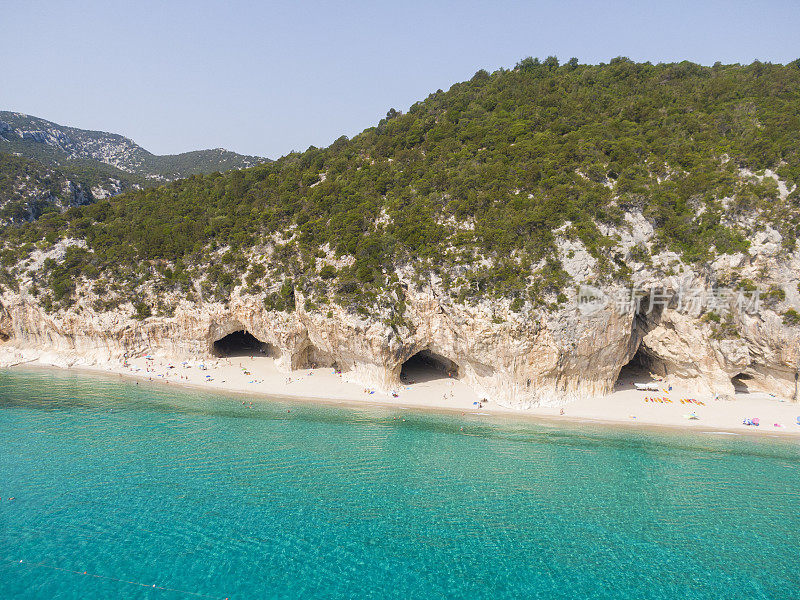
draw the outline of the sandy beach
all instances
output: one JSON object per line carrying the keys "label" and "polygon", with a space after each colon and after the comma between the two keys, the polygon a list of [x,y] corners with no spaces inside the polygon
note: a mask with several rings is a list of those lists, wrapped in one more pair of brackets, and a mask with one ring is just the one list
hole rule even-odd
{"label": "sandy beach", "polygon": [[[623,373],[614,392],[608,396],[582,399],[560,407],[541,407],[524,410],[502,407],[481,398],[462,381],[448,378],[446,374],[422,370],[405,372],[405,383],[389,394],[347,380],[347,373],[338,373],[329,367],[299,370],[287,374],[276,367],[274,359],[260,355],[185,361],[155,355],[131,359],[126,363],[82,368],[90,371],[117,374],[142,380],[223,392],[243,393],[247,403],[283,398],[351,404],[361,403],[408,408],[454,411],[482,415],[501,415],[552,420],[600,422],[652,427],[666,427],[684,430],[736,432],[759,434],[800,436],[800,405],[780,401],[766,393],[740,391],[733,399],[718,399],[692,394],[678,386],[661,383],[658,391],[641,392],[632,383],[650,380],[647,373]],[[44,358],[27,364],[42,366],[54,366]],[[759,426],[743,424],[746,419],[758,419]]]}

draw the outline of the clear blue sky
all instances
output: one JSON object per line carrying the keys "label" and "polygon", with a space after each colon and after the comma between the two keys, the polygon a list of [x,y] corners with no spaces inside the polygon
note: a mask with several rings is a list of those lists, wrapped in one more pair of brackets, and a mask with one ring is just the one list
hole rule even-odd
{"label": "clear blue sky", "polygon": [[659,1],[569,0],[541,2],[350,1],[346,2],[170,1],[157,2],[0,0],[2,69],[0,108],[33,114],[66,125],[122,133],[159,155],[215,146],[275,158],[290,151],[327,145],[342,134],[351,136],[376,123],[391,106],[402,111],[431,92],[471,77],[476,70],[511,67],[524,56],[579,58],[582,63],[599,63],[623,54],[637,61],[668,62],[686,59],[706,64],[759,60],[785,63],[800,57],[800,7],[797,0]]}

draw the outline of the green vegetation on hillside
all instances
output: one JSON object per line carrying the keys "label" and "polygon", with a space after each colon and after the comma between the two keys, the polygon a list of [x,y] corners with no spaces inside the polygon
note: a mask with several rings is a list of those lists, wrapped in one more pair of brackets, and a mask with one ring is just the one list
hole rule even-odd
{"label": "green vegetation on hillside", "polygon": [[[19,223],[38,218],[43,213],[58,210],[78,202],[90,202],[94,200],[91,190],[96,187],[109,190],[127,190],[136,185],[144,185],[144,179],[120,171],[111,166],[86,160],[74,161],[66,161],[62,168],[48,167],[37,161],[0,152],[0,222],[9,223]],[[72,183],[73,187],[67,186],[68,182]]]}
{"label": "green vegetation on hillside", "polygon": [[241,155],[233,152],[221,149],[211,149],[193,151],[172,155],[154,155],[148,153],[144,160],[143,169],[153,173],[158,173],[169,179],[174,179],[213,172],[222,172],[235,169],[239,169],[259,164],[265,160],[259,157]]}
{"label": "green vegetation on hillside", "polygon": [[[406,115],[391,110],[380,123],[349,140],[344,136],[325,149],[312,148],[251,169],[203,175],[44,216],[34,224],[5,228],[3,265],[10,269],[36,244],[50,244],[63,237],[85,239],[91,251],[81,251],[68,275],[49,267],[50,302],[68,304],[72,296],[61,280],[81,274],[110,281],[130,300],[149,284],[158,293],[176,291],[194,298],[193,282],[201,282],[200,295],[225,301],[237,284],[263,297],[267,306],[285,310],[295,306],[295,289],[305,295],[307,307],[334,302],[363,312],[387,309],[396,323],[403,318],[396,269],[410,265],[421,281],[433,275],[442,279],[460,303],[482,296],[507,296],[516,308],[544,305],[570,283],[557,252],[557,236],[581,241],[597,261],[605,280],[624,279],[630,272],[610,239],[601,233],[605,225],[624,226],[624,212],[637,208],[656,228],[659,248],[677,251],[687,262],[704,263],[719,254],[746,250],[748,245],[734,219],[753,212],[779,229],[788,248],[793,248],[800,230],[796,191],[781,201],[773,178],[745,178],[743,170],[759,173],[771,168],[791,188],[800,183],[800,67],[758,63],[749,65],[637,64],[621,57],[598,67],[525,58],[515,69],[476,73],[474,77],[413,105]],[[332,255],[344,259],[334,267]]]}

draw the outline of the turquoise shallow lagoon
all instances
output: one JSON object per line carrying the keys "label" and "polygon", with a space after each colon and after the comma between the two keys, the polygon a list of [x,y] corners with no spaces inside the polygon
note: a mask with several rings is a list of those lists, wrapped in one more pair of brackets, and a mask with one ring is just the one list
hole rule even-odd
{"label": "turquoise shallow lagoon", "polygon": [[552,425],[495,418],[279,402],[242,403],[242,397],[213,395],[62,371],[15,370],[0,372],[0,598],[53,599],[104,598],[681,598],[800,598],[800,442],[703,433],[648,432],[587,425]]}

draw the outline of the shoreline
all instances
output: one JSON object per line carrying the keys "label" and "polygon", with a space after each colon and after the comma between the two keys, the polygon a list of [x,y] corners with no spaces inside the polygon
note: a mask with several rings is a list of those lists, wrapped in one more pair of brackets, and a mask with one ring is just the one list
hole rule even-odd
{"label": "shoreline", "polygon": [[[561,424],[591,424],[605,426],[622,426],[634,430],[650,429],[711,434],[731,434],[764,437],[800,437],[800,425],[795,424],[800,412],[800,404],[781,402],[764,394],[739,394],[731,401],[694,397],[700,403],[682,404],[678,401],[688,395],[677,387],[668,392],[640,392],[625,384],[607,396],[577,400],[561,407],[509,408],[489,402],[481,404],[481,399],[462,382],[444,377],[421,377],[419,382],[399,387],[396,397],[350,382],[329,368],[306,369],[285,373],[276,369],[272,358],[243,356],[221,359],[174,361],[164,357],[130,359],[128,366],[112,362],[94,365],[74,365],[38,358],[19,362],[6,368],[61,369],[94,374],[116,375],[126,379],[207,392],[247,396],[253,401],[292,401],[351,407],[374,407],[477,416],[496,417]],[[742,425],[742,418],[761,417],[760,427]],[[670,401],[648,402],[643,400],[655,395]],[[683,417],[692,411],[700,418],[691,421]]]}

